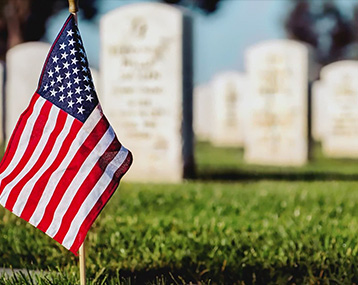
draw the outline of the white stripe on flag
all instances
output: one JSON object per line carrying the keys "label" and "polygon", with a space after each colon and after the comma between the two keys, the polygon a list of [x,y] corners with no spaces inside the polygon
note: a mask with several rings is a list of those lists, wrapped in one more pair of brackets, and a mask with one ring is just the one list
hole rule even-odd
{"label": "white stripe on flag", "polygon": [[30,136],[33,130],[34,123],[36,120],[46,100],[40,97],[41,98],[38,98],[34,105],[32,114],[29,117],[26,125],[21,135],[18,146],[13,158],[12,158],[10,163],[3,172],[4,173],[0,173],[0,186],[2,181],[18,164],[20,160],[23,156],[27,147],[28,143],[30,139]]}
{"label": "white stripe on flag", "polygon": [[63,246],[69,249],[74,242],[80,228],[84,221],[103,193],[111,182],[114,174],[119,168],[123,163],[127,156],[128,150],[122,146],[120,150],[116,156],[107,167],[105,171],[94,187],[84,201],[81,206],[78,212],[72,221],[69,230],[66,235],[63,241]]}
{"label": "white stripe on flag", "polygon": [[43,192],[43,194],[34,212],[29,220],[30,223],[36,227],[37,227],[42,219],[46,209],[46,207],[50,200],[58,183],[65,172],[68,166],[72,160],[74,156],[83,143],[90,134],[102,117],[102,113],[97,111],[97,107],[92,113],[83,126],[72,143],[69,150],[63,160],[59,166],[51,176]]}
{"label": "white stripe on flag", "polygon": [[88,176],[99,159],[109,146],[112,142],[115,137],[114,132],[109,128],[106,132],[101,139],[93,149],[90,154],[82,164],[77,174],[71,182],[57,207],[51,224],[46,232],[49,236],[53,238],[55,236],[61,225],[63,217],[70,205],[79,188]]}
{"label": "white stripe on flag", "polygon": [[59,112],[59,108],[53,108],[51,107],[49,115],[47,121],[43,130],[42,135],[37,145],[26,164],[13,180],[7,184],[3,191],[0,201],[4,206],[12,189],[31,169],[37,161],[37,159],[41,154],[48,140],[50,135],[55,127],[54,121],[56,121]]}
{"label": "white stripe on flag", "polygon": [[[32,178],[28,180],[26,184],[24,185],[23,189],[18,197],[16,202],[13,208],[13,213],[20,216],[32,191],[34,186],[38,180],[45,172],[51,165],[57,156],[58,152],[71,129],[74,119],[72,116],[66,115],[66,120],[65,124],[63,128],[59,133],[56,139],[54,146],[41,167]],[[53,106],[54,109],[59,107]]]}

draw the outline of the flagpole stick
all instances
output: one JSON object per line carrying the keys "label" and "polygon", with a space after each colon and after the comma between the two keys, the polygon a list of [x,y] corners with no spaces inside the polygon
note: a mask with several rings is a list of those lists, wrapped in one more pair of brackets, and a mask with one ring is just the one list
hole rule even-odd
{"label": "flagpole stick", "polygon": [[68,0],[69,6],[69,12],[73,14],[76,14],[78,11],[78,0]]}
{"label": "flagpole stick", "polygon": [[73,14],[75,18],[76,23],[77,23],[77,19],[78,5],[78,1],[80,0],[68,0],[69,6],[69,12]]}
{"label": "flagpole stick", "polygon": [[[86,275],[85,256],[85,242],[82,242],[84,243],[80,246],[79,253],[79,257],[80,277],[80,284],[82,285],[86,285]],[[77,24],[78,1],[80,0],[68,0],[69,6],[69,12],[74,15],[74,18]]]}
{"label": "flagpole stick", "polygon": [[82,285],[86,285],[86,274],[85,257],[85,243],[84,241],[79,250],[79,257],[80,275],[80,284]]}

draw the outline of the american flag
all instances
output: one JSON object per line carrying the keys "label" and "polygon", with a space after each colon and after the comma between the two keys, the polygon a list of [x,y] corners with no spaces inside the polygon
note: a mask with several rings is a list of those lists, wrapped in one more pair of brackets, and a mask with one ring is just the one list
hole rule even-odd
{"label": "american flag", "polygon": [[118,140],[112,128],[103,113],[96,94],[81,38],[74,16],[70,15],[52,46],[43,68],[38,87],[28,107],[21,116],[10,139],[7,149],[0,165],[0,204],[15,214],[41,230],[75,254],[83,242],[90,227],[118,186],[119,181],[131,165],[132,155]]}

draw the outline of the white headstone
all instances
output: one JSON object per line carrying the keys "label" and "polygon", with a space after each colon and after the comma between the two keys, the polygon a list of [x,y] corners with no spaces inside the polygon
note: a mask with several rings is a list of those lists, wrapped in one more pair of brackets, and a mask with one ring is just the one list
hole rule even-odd
{"label": "white headstone", "polygon": [[189,18],[184,17],[180,10],[170,5],[155,3],[143,3],[125,6],[117,9],[104,16],[101,22],[101,38],[102,46],[101,51],[102,101],[106,115],[123,143],[129,147],[133,153],[134,159],[132,167],[126,176],[126,180],[136,181],[171,182],[178,182],[193,169],[192,95],[191,38],[191,29]]}
{"label": "white headstone", "polygon": [[193,123],[195,136],[197,140],[202,141],[207,141],[210,139],[211,127],[211,119],[213,114],[212,109],[212,92],[211,87],[208,83],[204,85],[195,86],[193,96],[193,111],[194,119]]}
{"label": "white headstone", "polygon": [[325,155],[332,157],[337,157],[358,158],[358,80],[358,61],[347,61],[334,62],[322,68],[321,75],[321,79],[324,83],[326,92],[325,96],[326,100],[326,116],[325,121],[326,127],[326,131],[322,139],[322,148]]}
{"label": "white headstone", "polygon": [[6,55],[6,67],[7,71],[6,82],[6,101],[5,118],[6,140],[8,141],[17,122],[20,116],[29,104],[31,98],[37,89],[38,84],[44,63],[51,46],[49,44],[41,42],[30,42],[18,45],[9,50]]}
{"label": "white headstone", "polygon": [[93,68],[90,68],[92,78],[95,88],[97,94],[101,94],[102,93],[101,90],[101,82],[100,82],[101,80],[100,73],[97,69]]}
{"label": "white headstone", "polygon": [[249,77],[248,98],[247,106],[249,110],[249,116],[247,122],[247,129],[245,141],[245,149],[244,158],[248,163],[288,166],[302,165],[308,160],[308,79],[308,50],[306,46],[297,42],[288,40],[275,40],[261,43],[249,49],[246,55],[247,72]]}
{"label": "white headstone", "polygon": [[229,71],[217,75],[213,80],[211,88],[212,90],[212,98],[213,112],[210,114],[212,118],[212,123],[210,124],[211,132],[211,142],[217,146],[241,147],[244,143],[244,101],[246,96],[248,95],[246,90],[247,80],[245,75],[241,73],[233,71]]}

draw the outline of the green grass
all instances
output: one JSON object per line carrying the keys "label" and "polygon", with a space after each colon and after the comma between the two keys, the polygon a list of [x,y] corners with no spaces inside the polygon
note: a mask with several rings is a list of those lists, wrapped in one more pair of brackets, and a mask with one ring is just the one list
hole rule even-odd
{"label": "green grass", "polygon": [[[90,284],[186,284],[190,282],[206,284],[310,284],[349,284],[358,283],[358,190],[358,181],[354,181],[355,162],[350,160],[340,161],[318,158],[317,162],[301,168],[284,169],[243,165],[240,149],[215,149],[203,143],[198,146],[197,152],[199,181],[187,181],[181,184],[141,184],[123,183],[94,224],[87,237],[87,277]],[[17,268],[40,269],[50,271],[50,275],[31,277],[25,274],[12,277],[0,277],[0,284],[72,284],[78,282],[77,258],[37,229],[1,208],[0,213],[0,266]],[[220,173],[245,171],[253,174],[244,178],[232,176],[227,182],[224,176],[213,177],[223,181],[205,181],[205,170]],[[326,174],[320,180],[303,181],[311,171]],[[270,176],[279,172],[286,179],[276,180]],[[320,164],[325,165],[326,173],[322,170]],[[332,177],[332,173],[337,173],[342,176]]]}
{"label": "green grass", "polygon": [[358,181],[358,159],[338,159],[328,158],[323,155],[319,144],[314,145],[312,151],[312,156],[310,160],[306,165],[299,167],[288,167],[266,166],[246,164],[243,159],[243,149],[237,148],[215,148],[206,142],[198,142],[196,149],[197,173],[198,178],[204,180],[256,180],[260,179],[297,181],[298,180],[312,181],[313,180],[343,180]]}

